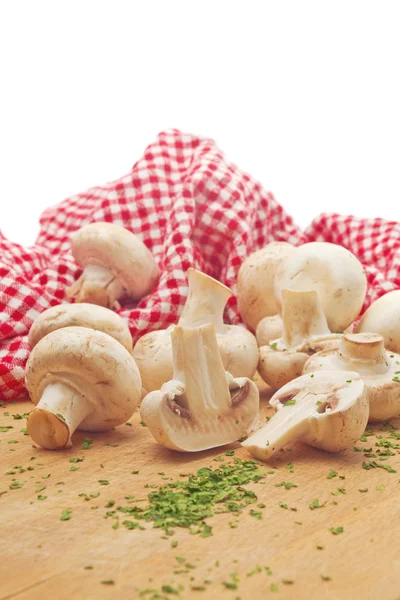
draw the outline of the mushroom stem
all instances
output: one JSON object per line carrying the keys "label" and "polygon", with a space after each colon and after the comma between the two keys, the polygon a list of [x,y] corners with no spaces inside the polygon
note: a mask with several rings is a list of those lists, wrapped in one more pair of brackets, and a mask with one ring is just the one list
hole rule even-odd
{"label": "mushroom stem", "polygon": [[[248,438],[242,444],[252,455],[261,460],[266,460],[289,443],[298,439],[305,435],[309,429],[309,420],[311,416],[315,411],[315,405],[321,396],[317,395],[311,395],[305,402],[303,401],[296,411],[293,406],[286,408],[284,404],[277,411],[266,425]],[[307,395],[303,393],[300,397],[294,396],[294,400],[300,400]]]}
{"label": "mushroom stem", "polygon": [[172,332],[172,341],[174,372],[174,379],[184,384],[185,392],[174,400],[181,406],[198,415],[205,412],[209,414],[214,411],[219,414],[224,409],[229,410],[232,405],[228,382],[220,354],[214,328],[208,325],[196,329],[177,326]]}
{"label": "mushroom stem", "polygon": [[341,338],[339,349],[340,354],[344,359],[353,360],[376,364],[380,363],[389,369],[385,351],[383,337],[380,335],[372,333],[362,333],[360,334],[346,334]]}
{"label": "mushroom stem", "polygon": [[93,412],[93,405],[83,396],[70,386],[59,382],[57,383],[49,383],[44,390],[40,400],[35,409],[30,413],[27,423],[28,434],[36,443],[45,448],[50,449],[63,448],[71,446],[71,436],[80,424],[89,414]]}
{"label": "mushroom stem", "polygon": [[282,292],[282,308],[283,330],[282,340],[286,348],[293,348],[297,346],[307,339],[313,336],[329,334],[330,333],[317,291],[299,291],[284,289]]}
{"label": "mushroom stem", "polygon": [[191,268],[188,271],[189,292],[188,297],[179,320],[179,326],[186,327],[197,327],[205,324],[212,323],[217,333],[223,332],[223,314],[226,303],[231,296],[233,292],[228,288],[216,280],[195,269]]}
{"label": "mushroom stem", "polygon": [[66,292],[68,297],[76,297],[76,302],[87,302],[92,303],[109,308],[119,308],[120,306],[117,299],[122,296],[124,289],[122,284],[107,267],[93,264],[88,264],[79,278]]}

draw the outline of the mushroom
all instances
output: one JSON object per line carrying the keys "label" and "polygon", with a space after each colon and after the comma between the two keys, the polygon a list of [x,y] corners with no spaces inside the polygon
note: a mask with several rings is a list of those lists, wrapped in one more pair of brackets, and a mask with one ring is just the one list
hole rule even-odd
{"label": "mushroom", "polygon": [[120,343],[130,352],[132,352],[132,338],[127,323],[116,313],[104,307],[86,303],[79,303],[75,304],[61,304],[50,308],[41,313],[34,322],[29,332],[28,341],[32,350],[40,340],[49,333],[58,329],[73,326],[77,326],[86,327],[106,333],[115,339]]}
{"label": "mushroom", "polygon": [[[223,323],[223,313],[226,302],[232,294],[231,290],[219,282],[191,267],[188,271],[189,294],[178,323],[179,326],[194,327],[209,323],[214,325],[224,368],[231,373],[233,377],[245,377],[252,378],[256,372],[258,360],[258,348],[254,336],[242,326],[227,325]],[[167,329],[148,333],[140,338],[134,348],[133,354],[140,371],[144,388],[149,392],[160,389],[162,385],[171,379],[173,375],[171,333],[175,326],[171,326]]]}
{"label": "mushroom", "polygon": [[369,332],[379,333],[383,336],[385,348],[396,353],[400,353],[400,289],[389,292],[382,296],[372,304],[366,311],[354,329],[356,333]]}
{"label": "mushroom", "polygon": [[47,449],[59,449],[71,446],[71,437],[76,429],[87,431],[105,431],[123,423],[130,418],[139,402],[141,390],[141,381],[139,372],[132,356],[121,344],[107,334],[84,327],[67,327],[51,332],[39,341],[31,353],[26,366],[26,386],[30,396],[36,407],[29,415],[27,423],[28,434],[38,444]]}
{"label": "mushroom", "polygon": [[267,384],[276,389],[281,387],[302,374],[303,367],[310,354],[323,348],[337,346],[339,335],[330,333],[325,316],[323,312],[317,291],[297,291],[288,289],[282,291],[282,316],[283,328],[282,337],[267,345],[260,347],[259,352],[260,356],[258,367],[259,374]]}
{"label": "mushroom", "polygon": [[149,393],[142,402],[140,410],[142,420],[146,424],[157,441],[167,448],[188,452],[198,451],[220,446],[236,441],[254,429],[258,425],[259,411],[259,393],[255,384],[249,378],[234,378],[224,370],[214,326],[210,323],[196,327],[175,327],[171,334],[173,354],[173,379],[162,385],[160,390]]}
{"label": "mushroom", "polygon": [[249,255],[244,261],[241,266],[238,274],[237,287],[237,295],[238,307],[242,318],[246,325],[255,330],[262,318],[269,316],[273,316],[279,313],[279,306],[275,299],[274,288],[274,281],[275,273],[280,263],[296,249],[291,244],[284,242],[273,242],[261,249]]}
{"label": "mushroom", "polygon": [[286,289],[305,291],[314,290],[318,292],[322,307],[330,332],[342,332],[360,313],[365,297],[367,286],[366,277],[362,265],[354,255],[342,246],[323,242],[311,242],[296,248],[285,258],[280,263],[275,274],[274,287],[276,298],[280,305],[282,301],[282,292]]}
{"label": "mushroom", "polygon": [[267,460],[284,446],[295,440],[300,440],[312,446],[331,452],[338,452],[353,446],[363,433],[368,420],[369,409],[363,381],[357,373],[349,371],[323,371],[304,375],[290,382],[273,395],[270,401],[276,412],[264,426],[241,443],[256,459]]}
{"label": "mushroom", "polygon": [[153,289],[159,276],[159,270],[151,253],[139,238],[126,229],[111,223],[97,222],[84,226],[72,235],[72,253],[76,262],[83,268],[83,272],[79,278],[67,291],[67,296],[76,298],[77,302],[88,302],[114,309],[120,307],[118,300],[125,293],[134,300],[139,300]]}
{"label": "mushroom", "polygon": [[259,347],[263,346],[268,345],[274,340],[281,337],[283,333],[283,323],[282,319],[280,315],[271,316],[265,317],[259,321],[256,330],[256,339]]}
{"label": "mushroom", "polygon": [[365,383],[366,393],[370,406],[370,421],[380,421],[389,419],[400,415],[400,355],[393,353],[388,354],[385,350],[383,337],[379,334],[369,333],[361,333],[357,334],[345,334],[342,338],[338,349],[326,350],[313,355],[305,363],[303,372],[308,373],[327,369],[350,370],[358,373]]}

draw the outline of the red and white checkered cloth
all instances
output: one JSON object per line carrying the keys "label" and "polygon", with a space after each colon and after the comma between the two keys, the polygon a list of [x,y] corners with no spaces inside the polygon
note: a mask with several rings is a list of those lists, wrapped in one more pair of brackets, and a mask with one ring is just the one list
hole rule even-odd
{"label": "red and white checkered cloth", "polygon": [[[0,234],[0,399],[9,400],[24,396],[24,366],[28,356],[27,334],[35,318],[45,309],[66,300],[65,290],[81,274],[70,253],[70,235],[84,225],[96,221],[108,221],[124,226],[140,237],[152,252],[162,271],[160,281],[152,293],[133,308],[122,307],[120,314],[128,320],[134,341],[148,331],[163,328],[176,322],[188,292],[185,271],[193,265],[234,289],[239,268],[243,260],[248,254],[274,240],[287,241],[297,245],[306,241],[326,241],[341,244],[351,250],[365,266],[369,287],[366,305],[387,291],[400,287],[400,224],[379,219],[362,220],[349,216],[322,214],[302,233],[270,193],[264,190],[261,184],[229,162],[213,141],[173,130],[161,133],[127,175],[113,182],[90,189],[46,210],[40,219],[41,229],[35,247],[24,248],[7,240]],[[226,312],[226,321],[236,323],[240,321],[234,296]]]}

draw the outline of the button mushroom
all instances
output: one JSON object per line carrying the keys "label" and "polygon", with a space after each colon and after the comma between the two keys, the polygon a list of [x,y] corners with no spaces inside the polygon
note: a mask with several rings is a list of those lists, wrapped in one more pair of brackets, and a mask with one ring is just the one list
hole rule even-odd
{"label": "button mushroom", "polygon": [[116,313],[104,307],[86,303],[78,303],[76,304],[61,304],[50,308],[41,313],[34,322],[29,332],[28,340],[31,350],[47,334],[58,329],[71,326],[77,326],[86,327],[106,333],[115,339],[120,343],[130,352],[132,352],[132,338],[127,323]]}
{"label": "button mushroom", "polygon": [[141,381],[139,372],[132,356],[120,343],[105,333],[82,327],[67,327],[51,332],[40,340],[32,351],[26,366],[26,386],[30,396],[36,407],[29,415],[27,425],[28,433],[35,442],[46,449],[60,449],[71,446],[71,437],[76,429],[87,431],[105,431],[123,423],[130,418],[139,402],[141,390]]}
{"label": "button mushroom", "polygon": [[364,332],[373,332],[383,335],[385,348],[396,353],[400,353],[400,290],[395,290],[382,296],[369,307],[356,326],[355,332],[359,333]]}
{"label": "button mushroom", "polygon": [[268,345],[275,340],[281,337],[283,333],[283,322],[281,316],[277,314],[277,315],[265,317],[259,321],[256,330],[256,339],[259,347],[263,346]]}
{"label": "button mushroom", "polygon": [[[254,336],[242,326],[227,325],[223,323],[223,313],[226,302],[232,294],[231,290],[219,282],[201,272],[191,268],[188,272],[189,294],[178,324],[185,327],[195,327],[203,324],[212,323],[215,328],[219,347],[225,370],[229,371],[235,378],[240,376],[252,378],[257,368],[258,358],[258,348]],[[148,333],[138,340],[133,353],[141,374],[143,385],[148,392],[160,389],[162,384],[170,380],[173,372],[172,359],[171,333],[174,326],[167,329]]]}
{"label": "button mushroom", "polygon": [[304,291],[282,290],[282,314],[283,328],[282,337],[267,345],[260,347],[259,351],[260,355],[258,370],[260,375],[267,384],[276,389],[281,387],[302,374],[303,367],[310,354],[326,347],[337,346],[339,335],[330,333],[325,316],[322,309],[318,293],[314,291]]}
{"label": "button mushroom", "polygon": [[343,332],[348,326],[360,313],[365,297],[367,286],[366,277],[362,265],[354,255],[342,246],[323,242],[311,242],[298,247],[279,263],[275,276],[274,284],[275,293],[278,303],[282,303],[282,293],[285,289],[309,291],[314,290],[318,292],[324,314],[331,332]]}
{"label": "button mushroom", "polygon": [[77,264],[83,268],[83,273],[79,278],[67,291],[68,297],[75,297],[78,302],[88,302],[114,309],[120,306],[118,301],[125,293],[134,300],[139,300],[153,289],[159,276],[159,270],[149,250],[138,237],[126,229],[111,223],[101,222],[96,222],[83,227],[72,235],[72,253]]}
{"label": "button mushroom", "polygon": [[276,315],[279,311],[279,306],[275,298],[274,287],[274,279],[275,273],[281,261],[292,253],[295,248],[291,244],[284,242],[273,242],[261,249],[249,255],[243,262],[238,273],[237,288],[237,293],[238,307],[243,321],[251,328],[255,331],[258,324],[262,318]]}
{"label": "button mushroom", "polygon": [[204,450],[236,441],[254,429],[258,425],[259,407],[259,395],[257,387],[249,378],[233,378],[224,368],[218,346],[215,330],[212,324],[195,327],[175,327],[171,334],[172,340],[174,373],[172,380],[164,384],[159,391],[150,392],[142,402],[140,411],[142,420],[146,423],[155,439],[167,448],[189,452]]}
{"label": "button mushroom", "polygon": [[370,421],[377,421],[386,420],[400,415],[400,355],[386,352],[384,346],[383,337],[377,334],[365,333],[345,334],[340,343],[339,348],[320,352],[310,357],[304,366],[304,373],[310,373],[316,371],[328,369],[351,370],[357,372],[365,382],[366,392],[370,405]]}
{"label": "button mushroom", "polygon": [[369,409],[363,381],[356,372],[321,371],[314,374],[304,375],[292,381],[279,390],[271,399],[270,404],[277,410],[269,422],[241,443],[256,459],[267,460],[282,447],[295,440],[300,440],[312,446],[331,452],[338,452],[353,446],[363,433],[368,420]]}

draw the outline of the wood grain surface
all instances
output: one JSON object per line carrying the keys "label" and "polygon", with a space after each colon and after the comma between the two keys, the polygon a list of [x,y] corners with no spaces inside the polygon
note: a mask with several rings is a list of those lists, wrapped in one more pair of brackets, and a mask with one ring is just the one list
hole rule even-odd
{"label": "wood grain surface", "polygon": [[[256,600],[260,599],[393,600],[400,598],[400,449],[391,448],[389,457],[371,457],[364,454],[376,454],[381,436],[400,448],[400,442],[387,427],[377,426],[365,440],[356,445],[364,451],[350,450],[339,455],[331,455],[298,443],[260,467],[266,476],[259,482],[246,485],[258,496],[257,503],[265,504],[260,519],[249,514],[254,505],[249,505],[237,518],[230,513],[214,515],[206,520],[213,530],[213,536],[203,538],[179,527],[170,538],[151,523],[145,523],[142,529],[111,528],[116,519],[106,516],[108,500],[115,500],[115,507],[127,504],[127,496],[134,496],[135,502],[147,503],[148,485],[159,486],[204,467],[218,468],[222,464],[232,464],[235,458],[248,459],[248,454],[235,443],[228,447],[235,450],[234,456],[225,456],[225,448],[189,455],[169,451],[156,444],[146,427],[141,426],[138,412],[131,420],[132,426],[125,425],[107,434],[88,434],[93,441],[89,449],[81,449],[84,433],[74,435],[74,448],[53,453],[35,447],[22,430],[27,420],[12,417],[30,411],[33,406],[26,401],[4,405],[0,412],[0,599],[39,600],[136,598],[159,599]],[[363,468],[363,462],[390,465],[390,471],[382,468]],[[262,391],[262,412],[266,416],[268,391]],[[71,510],[70,520],[60,520],[63,510]],[[317,498],[323,507],[314,510],[309,507]],[[83,462],[71,463],[70,457],[84,457]],[[276,486],[282,481],[293,483],[295,487]],[[330,528],[343,528],[343,532],[334,534]],[[328,479],[331,468],[338,474]],[[235,582],[236,590],[225,586]],[[215,461],[221,455],[224,462]]]}

